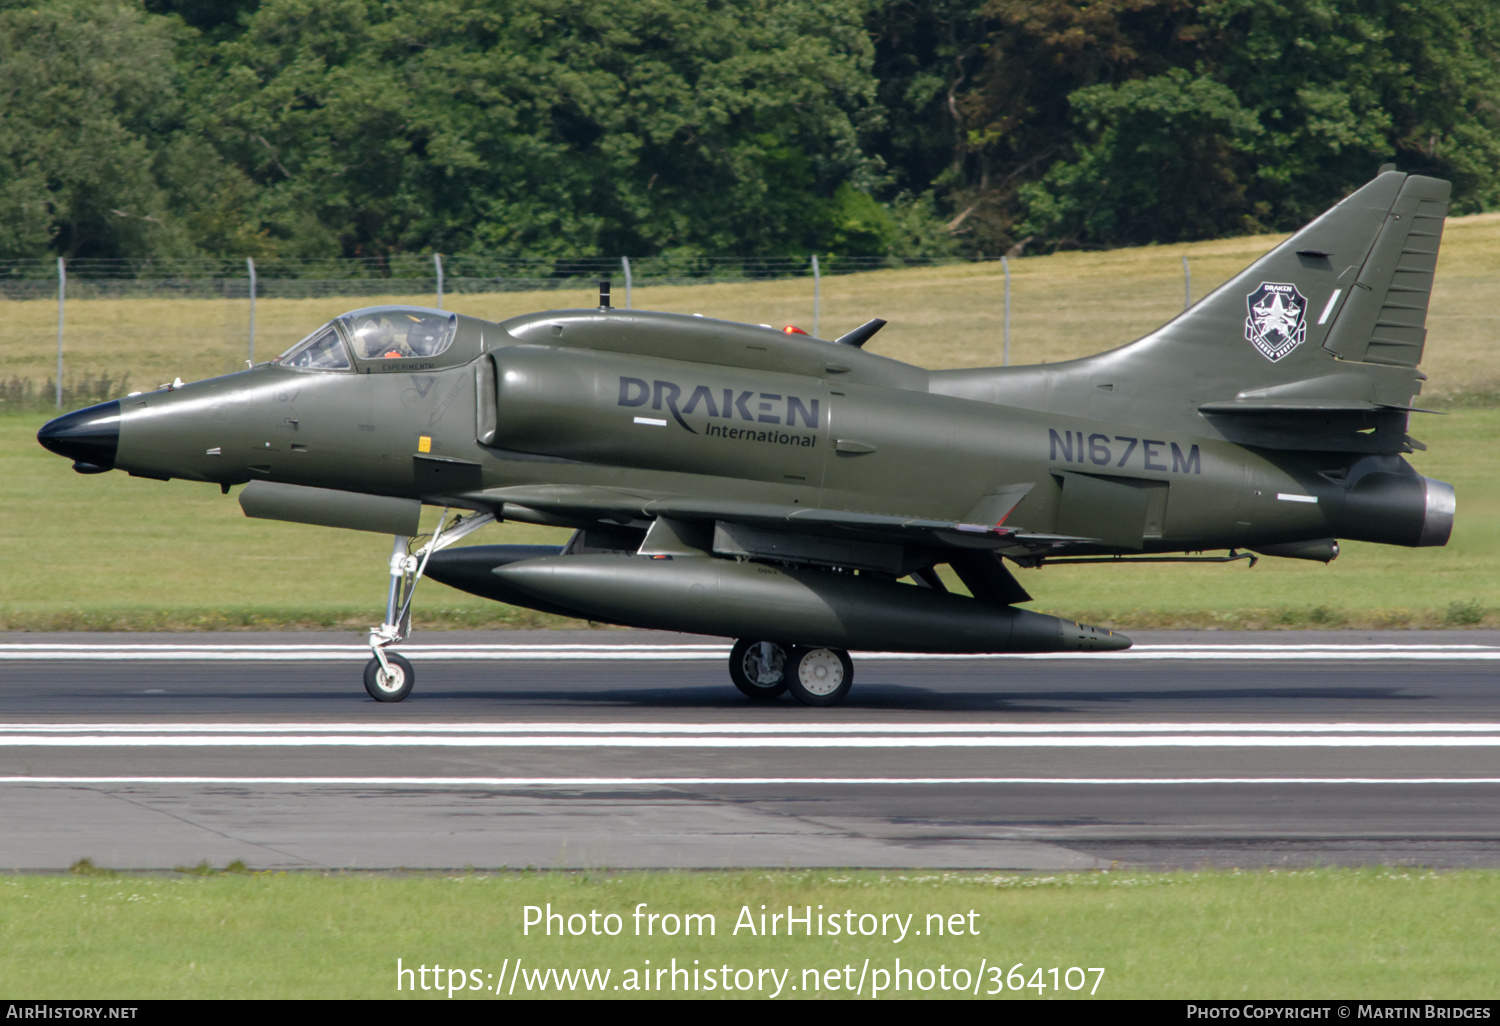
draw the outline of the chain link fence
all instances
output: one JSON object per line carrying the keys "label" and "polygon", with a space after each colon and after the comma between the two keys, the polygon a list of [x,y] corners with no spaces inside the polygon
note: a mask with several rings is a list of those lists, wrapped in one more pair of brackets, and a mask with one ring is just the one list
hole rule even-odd
{"label": "chain link fence", "polygon": [[[69,299],[126,298],[248,299],[253,275],[258,299],[299,299],[332,296],[359,297],[398,294],[467,294],[546,291],[591,288],[601,279],[642,286],[706,284],[772,280],[855,273],[864,271],[966,263],[961,258],[801,256],[767,257],[716,257],[702,256],[523,258],[406,255],[375,259],[351,258],[311,260],[132,260],[82,259],[65,262],[66,294]],[[58,294],[60,268],[56,260],[0,261],[0,300],[43,300]]]}
{"label": "chain link fence", "polygon": [[[531,258],[449,257],[433,254],[375,259],[302,260],[0,261],[0,411],[43,412],[79,407],[180,377],[193,380],[225,374],[276,355],[329,316],[375,302],[402,302],[453,309],[494,320],[556,305],[593,306],[601,279],[610,281],[613,306],[692,312],[752,322],[797,325],[831,337],[876,315],[920,326],[931,348],[905,358],[949,360],[949,365],[1012,362],[1011,260],[971,261],[957,258],[798,256],[767,257]],[[1077,292],[1078,279],[1063,271],[1066,281],[1033,284],[1021,299],[1018,335],[1049,346],[1040,359],[1057,359],[1076,320],[1097,320],[1097,297]],[[1193,298],[1187,262],[1149,260],[1145,293],[1167,300],[1166,308],[1141,314],[1144,327],[1170,316],[1173,291],[1178,310]],[[955,275],[926,276],[920,285],[824,281],[871,271],[954,267]],[[633,298],[634,289],[656,290]]]}
{"label": "chain link fence", "polygon": [[[965,263],[962,259],[822,256],[722,257],[705,256],[507,258],[431,254],[362,259],[265,260],[243,259],[131,260],[100,259],[0,261],[0,302],[16,304],[0,325],[0,410],[34,412],[82,406],[118,395],[128,385],[150,388],[151,381],[130,382],[132,371],[151,378],[166,361],[151,358],[179,335],[178,345],[198,348],[200,355],[183,373],[216,374],[242,367],[248,355],[265,360],[292,339],[266,316],[275,301],[339,299],[343,308],[367,299],[398,296],[440,307],[459,298],[508,293],[595,292],[601,280],[610,280],[615,306],[631,306],[633,288],[810,280],[815,327],[820,277],[868,271]],[[196,301],[168,311],[151,300]],[[55,372],[41,371],[46,355],[56,348]],[[257,340],[257,301],[262,322]]]}

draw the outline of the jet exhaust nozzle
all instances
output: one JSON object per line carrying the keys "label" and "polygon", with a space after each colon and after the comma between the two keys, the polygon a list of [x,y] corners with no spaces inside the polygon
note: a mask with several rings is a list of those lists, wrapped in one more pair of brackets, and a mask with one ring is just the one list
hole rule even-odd
{"label": "jet exhaust nozzle", "polygon": [[1335,526],[1337,535],[1341,538],[1413,547],[1445,546],[1451,535],[1456,505],[1454,490],[1450,484],[1410,473],[1380,471],[1364,475],[1346,492],[1341,513]]}
{"label": "jet exhaust nozzle", "polygon": [[81,473],[100,473],[114,468],[119,447],[121,408],[118,399],[61,415],[47,422],[38,432],[37,441],[50,451],[74,461],[74,469]]}
{"label": "jet exhaust nozzle", "polygon": [[1450,540],[1456,509],[1456,496],[1453,487],[1447,483],[1424,477],[1424,494],[1425,504],[1422,530],[1416,545],[1420,547],[1444,546]]}

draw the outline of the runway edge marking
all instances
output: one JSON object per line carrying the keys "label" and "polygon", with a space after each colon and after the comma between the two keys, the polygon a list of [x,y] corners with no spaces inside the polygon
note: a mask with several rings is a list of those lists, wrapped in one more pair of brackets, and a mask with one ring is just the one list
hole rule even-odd
{"label": "runway edge marking", "polygon": [[305,721],[301,722],[232,722],[190,723],[166,722],[22,723],[0,724],[0,738],[15,734],[224,735],[512,735],[694,735],[698,736],[773,735],[971,735],[1214,734],[1461,734],[1500,733],[1500,722],[1434,722],[1400,723],[1344,721],[1322,722],[1236,722],[1232,721],[1048,723],[980,722],[903,723],[649,722],[615,721],[587,723],[561,721],[445,722],[395,724]]}
{"label": "runway edge marking", "polygon": [[[1106,654],[1052,653],[934,654],[871,651],[858,653],[861,659],[879,662],[1004,660],[1055,661],[1097,658],[1122,661],[1324,661],[1329,660],[1500,661],[1500,647],[1476,645],[1339,645],[1335,644],[1281,645],[1253,643],[1238,645],[1138,645],[1130,650]],[[369,648],[358,644],[282,645],[48,643],[0,643],[0,656],[13,661],[153,661],[176,662],[269,661],[292,662],[342,661],[369,658]],[[501,661],[526,662],[575,661],[714,661],[727,657],[727,645],[450,645],[403,645],[400,650],[414,658],[435,661]]]}
{"label": "runway edge marking", "polygon": [[1208,735],[1158,734],[1126,735],[890,736],[843,737],[823,735],[774,736],[608,735],[333,735],[329,734],[219,735],[124,735],[0,734],[0,748],[76,749],[81,748],[161,749],[174,748],[555,748],[562,747],[650,749],[908,749],[956,748],[993,749],[1208,748],[1463,748],[1500,747],[1500,734],[1398,735],[1307,734],[1295,735]]}
{"label": "runway edge marking", "polygon": [[322,777],[142,776],[79,777],[49,776],[0,776],[0,785],[241,785],[427,787],[542,787],[617,786],[621,787],[720,786],[928,785],[939,786],[974,785],[1178,786],[1187,785],[1500,785],[1500,777],[960,777]]}

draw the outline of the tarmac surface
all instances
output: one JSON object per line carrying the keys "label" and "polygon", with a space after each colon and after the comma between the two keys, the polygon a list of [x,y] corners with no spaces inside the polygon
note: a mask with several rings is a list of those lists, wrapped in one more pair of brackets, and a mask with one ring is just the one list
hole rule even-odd
{"label": "tarmac surface", "polygon": [[158,869],[240,860],[253,869],[890,867],[1018,869],[1385,864],[1460,867],[1500,864],[1500,632],[1141,632],[1132,651],[1085,656],[917,657],[855,653],[856,682],[847,702],[830,710],[745,700],[727,681],[726,642],[635,631],[422,633],[400,649],[416,665],[416,690],[402,704],[376,704],[362,691],[363,639],[352,634],[0,634],[0,868],[56,872],[85,857],[107,868]]}

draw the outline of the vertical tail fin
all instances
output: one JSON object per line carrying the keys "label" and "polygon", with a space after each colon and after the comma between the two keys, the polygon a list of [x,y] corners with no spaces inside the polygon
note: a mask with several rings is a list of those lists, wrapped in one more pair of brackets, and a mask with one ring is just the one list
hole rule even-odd
{"label": "vertical tail fin", "polygon": [[[1430,178],[1406,176],[1370,249],[1349,284],[1347,297],[1331,326],[1324,347],[1343,360],[1416,368],[1422,357],[1426,334],[1425,323],[1449,196],[1449,183]],[[1380,178],[1396,176],[1391,171]]]}
{"label": "vertical tail fin", "polygon": [[1108,356],[1122,367],[1152,366],[1171,377],[1218,384],[1219,399],[1245,394],[1373,402],[1396,406],[1408,405],[1418,388],[1414,370],[1421,357],[1426,335],[1425,322],[1450,188],[1447,182],[1392,171],[1381,174],[1234,277],[1162,329]]}
{"label": "vertical tail fin", "polygon": [[1401,452],[1418,445],[1405,435],[1407,413],[1425,378],[1416,368],[1425,347],[1427,311],[1451,186],[1440,180],[1391,171],[1380,174],[1163,327],[1119,349],[1082,359],[1030,367],[931,372],[929,388],[937,392],[1026,407],[1042,406],[1127,419],[1148,410],[1153,423],[1198,432],[1208,416],[1219,434],[1243,444],[1279,448],[1361,452]]}

